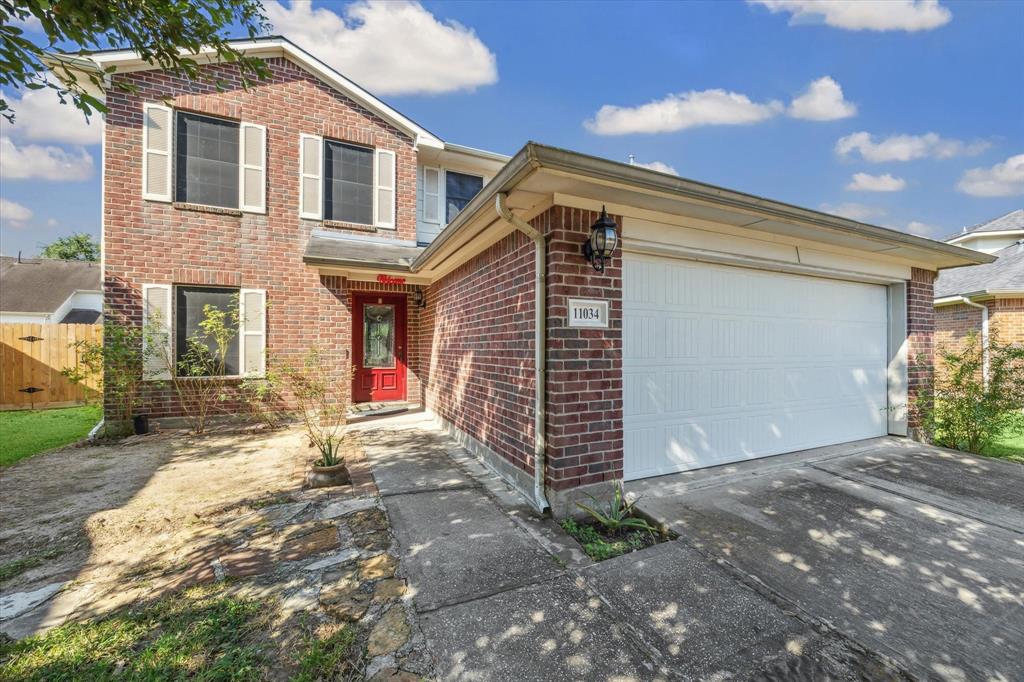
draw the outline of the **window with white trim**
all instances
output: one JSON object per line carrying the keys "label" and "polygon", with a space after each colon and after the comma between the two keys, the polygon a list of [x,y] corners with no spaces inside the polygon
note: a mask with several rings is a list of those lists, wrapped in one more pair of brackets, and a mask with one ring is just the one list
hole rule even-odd
{"label": "window with white trim", "polygon": [[392,229],[396,228],[397,160],[395,152],[304,134],[300,138],[300,169],[299,178],[300,216],[304,218],[334,221]]}
{"label": "window with white trim", "polygon": [[143,108],[143,139],[142,150],[143,198],[150,201],[175,202],[260,213],[266,212],[266,128],[261,125],[171,109],[160,104],[146,103]]}

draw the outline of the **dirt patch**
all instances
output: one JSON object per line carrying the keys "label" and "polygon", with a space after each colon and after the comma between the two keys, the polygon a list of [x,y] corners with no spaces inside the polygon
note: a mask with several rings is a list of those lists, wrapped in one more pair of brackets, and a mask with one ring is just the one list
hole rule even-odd
{"label": "dirt patch", "polygon": [[0,560],[5,564],[41,556],[49,557],[2,584],[3,592],[30,589],[35,585],[67,580],[109,580],[123,574],[142,574],[161,564],[173,568],[178,554],[198,535],[209,534],[211,517],[228,513],[241,514],[249,511],[246,502],[273,499],[299,488],[305,462],[312,456],[298,430],[272,433],[240,433],[191,438],[175,434],[157,434],[126,444],[64,449],[34,457],[5,470],[0,485],[4,502],[0,515]]}

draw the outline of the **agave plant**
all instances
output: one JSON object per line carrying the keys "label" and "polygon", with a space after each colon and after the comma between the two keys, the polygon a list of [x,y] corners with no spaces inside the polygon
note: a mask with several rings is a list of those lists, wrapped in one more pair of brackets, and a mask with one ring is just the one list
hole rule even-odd
{"label": "agave plant", "polygon": [[588,495],[595,506],[590,506],[578,502],[577,506],[584,510],[595,519],[609,532],[613,533],[622,529],[635,529],[654,533],[658,530],[642,517],[633,516],[635,505],[638,500],[630,501],[626,499],[621,482],[616,482],[613,487],[613,494],[611,499],[607,504],[603,504],[594,496]]}

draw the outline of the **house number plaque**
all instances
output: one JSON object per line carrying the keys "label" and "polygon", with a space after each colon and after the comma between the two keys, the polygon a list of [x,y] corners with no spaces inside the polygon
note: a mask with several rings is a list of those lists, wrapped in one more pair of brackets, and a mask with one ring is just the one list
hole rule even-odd
{"label": "house number plaque", "polygon": [[568,306],[569,327],[608,328],[608,302],[601,300],[577,299],[569,299]]}

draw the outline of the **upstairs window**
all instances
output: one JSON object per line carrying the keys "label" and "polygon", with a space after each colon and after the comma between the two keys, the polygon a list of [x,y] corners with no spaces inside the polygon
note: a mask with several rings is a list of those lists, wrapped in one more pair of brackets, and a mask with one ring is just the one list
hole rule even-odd
{"label": "upstairs window", "polygon": [[374,149],[329,140],[324,141],[324,172],[325,180],[324,219],[369,225],[373,224],[374,206],[373,202],[374,184]]}
{"label": "upstairs window", "polygon": [[482,189],[483,181],[482,177],[451,171],[446,171],[445,175],[446,179],[445,187],[446,205],[446,222],[450,223]]}
{"label": "upstairs window", "polygon": [[234,209],[239,208],[239,137],[240,125],[236,122],[183,112],[176,112],[175,177],[175,201]]}
{"label": "upstairs window", "polygon": [[397,202],[396,151],[379,148],[370,148],[302,133],[300,137],[299,169],[299,213],[302,218],[333,221],[391,229],[396,229]]}

